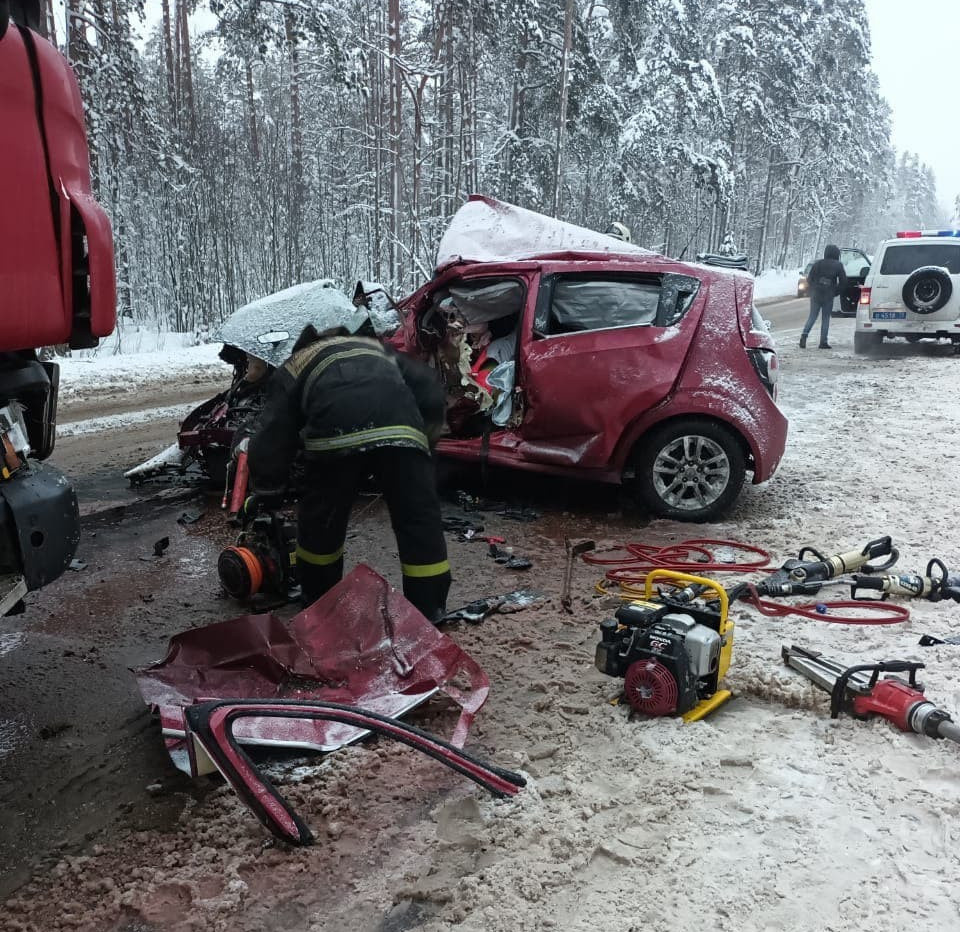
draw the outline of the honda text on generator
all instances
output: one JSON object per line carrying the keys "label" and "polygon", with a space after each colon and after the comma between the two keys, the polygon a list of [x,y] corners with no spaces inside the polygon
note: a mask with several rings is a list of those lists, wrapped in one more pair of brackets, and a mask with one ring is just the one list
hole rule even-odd
{"label": "honda text on generator", "polygon": [[[596,667],[601,673],[624,678],[625,697],[634,711],[650,716],[681,715],[688,722],[700,719],[730,698],[731,692],[718,687],[730,665],[733,643],[733,623],[728,617],[729,601],[725,590],[712,580],[656,568],[646,576],[645,598],[625,603],[612,619],[606,619],[600,624],[601,640],[596,649]],[[653,595],[653,583],[659,580],[676,587]]]}
{"label": "honda text on generator", "polygon": [[68,62],[39,33],[39,3],[0,1],[0,125],[3,135],[0,158],[3,205],[0,215],[0,541],[0,617],[19,607],[23,595],[56,579],[69,566],[79,539],[79,519],[75,492],[61,473],[41,463],[54,449],[59,373],[57,364],[39,361],[37,349],[66,343],[73,348],[91,348],[115,326],[115,285],[110,221],[92,196],[83,112],[78,84]]}

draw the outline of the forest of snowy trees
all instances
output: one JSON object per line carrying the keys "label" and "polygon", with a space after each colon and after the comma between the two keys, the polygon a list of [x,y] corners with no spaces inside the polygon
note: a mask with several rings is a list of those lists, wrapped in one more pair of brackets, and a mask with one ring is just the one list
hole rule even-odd
{"label": "forest of snowy trees", "polygon": [[[66,0],[68,28],[54,36],[78,71],[87,110],[98,195],[114,221],[121,315],[185,332],[206,329],[246,301],[305,279],[377,279],[402,294],[429,277],[438,237],[467,194],[477,191],[601,230],[613,219],[629,224],[638,243],[676,257],[716,248],[728,232],[756,268],[801,266],[829,241],[872,248],[894,228],[942,223],[933,173],[910,154],[896,155],[890,144],[889,114],[871,67],[864,0],[225,0]],[[198,5],[210,9],[213,29],[190,31],[189,18]]]}

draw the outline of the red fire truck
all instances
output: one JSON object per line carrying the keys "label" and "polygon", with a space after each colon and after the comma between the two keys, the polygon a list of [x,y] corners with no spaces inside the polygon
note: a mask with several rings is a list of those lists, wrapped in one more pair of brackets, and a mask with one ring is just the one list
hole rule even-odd
{"label": "red fire truck", "polygon": [[4,140],[0,150],[0,469],[0,617],[21,607],[23,594],[52,582],[69,566],[79,539],[79,519],[75,492],[62,474],[43,462],[54,449],[59,375],[58,365],[39,359],[39,348],[58,345],[87,349],[112,332],[115,324],[115,285],[111,228],[106,214],[93,198],[82,104],[77,80],[66,59],[41,34],[39,3],[28,0],[0,0],[0,121]]}

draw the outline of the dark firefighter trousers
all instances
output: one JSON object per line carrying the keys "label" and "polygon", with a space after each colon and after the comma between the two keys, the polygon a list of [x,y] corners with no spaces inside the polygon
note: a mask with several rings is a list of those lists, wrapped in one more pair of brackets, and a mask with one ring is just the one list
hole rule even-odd
{"label": "dark firefighter trousers", "polygon": [[313,456],[307,466],[298,514],[297,566],[305,606],[311,604],[342,578],[344,548],[349,517],[361,483],[372,474],[385,499],[396,539],[403,576],[403,593],[428,619],[435,622],[444,614],[451,578],[432,459],[424,452],[410,447],[385,446],[354,454]]}

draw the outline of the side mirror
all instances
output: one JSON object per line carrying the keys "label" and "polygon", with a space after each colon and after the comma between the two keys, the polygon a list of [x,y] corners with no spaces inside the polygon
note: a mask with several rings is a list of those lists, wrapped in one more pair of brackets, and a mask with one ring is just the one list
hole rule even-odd
{"label": "side mirror", "polygon": [[867,277],[870,271],[870,266],[863,266],[860,270],[859,276],[863,281]]}

